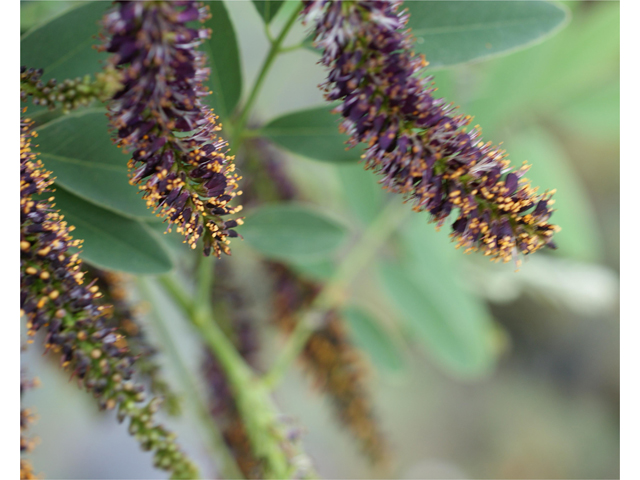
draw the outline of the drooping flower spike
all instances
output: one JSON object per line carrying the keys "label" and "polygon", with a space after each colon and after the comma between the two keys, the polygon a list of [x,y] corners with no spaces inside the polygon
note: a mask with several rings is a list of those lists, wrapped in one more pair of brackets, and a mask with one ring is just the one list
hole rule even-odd
{"label": "drooping flower spike", "polygon": [[433,78],[420,76],[427,64],[423,56],[416,56],[412,50],[413,39],[406,27],[408,12],[397,12],[401,2],[394,0],[304,0],[303,20],[315,25],[315,43],[323,52],[321,63],[330,69],[327,80],[323,85],[326,100],[342,102],[334,111],[342,115],[341,129],[350,135],[350,144],[366,143],[368,147],[363,155],[365,166],[383,177],[380,183],[389,190],[403,195],[412,202],[415,211],[428,211],[440,227],[455,208],[459,210],[451,235],[467,251],[480,251],[494,259],[508,261],[521,254],[529,254],[547,245],[555,249],[551,235],[560,228],[548,223],[552,210],[551,192],[538,193],[523,177],[529,166],[512,170],[503,150],[481,139],[479,127],[466,131],[472,117],[455,113],[453,106],[433,96],[435,89],[430,83]]}
{"label": "drooping flower spike", "polygon": [[103,23],[108,36],[103,48],[112,54],[108,62],[121,71],[123,88],[114,95],[109,105],[110,123],[117,132],[115,142],[133,154],[129,163],[132,183],[139,184],[148,205],[185,236],[185,240],[193,249],[201,236],[204,240],[204,255],[229,253],[228,238],[238,236],[234,229],[242,220],[222,220],[224,216],[240,212],[241,206],[231,207],[228,202],[241,193],[235,191],[239,177],[234,171],[233,157],[226,154],[227,143],[215,135],[220,129],[213,111],[202,105],[201,98],[209,93],[202,85],[209,73],[203,53],[195,49],[209,33],[205,28],[195,29],[187,27],[188,22],[207,19],[208,10],[193,1],[120,1],[104,18]]}
{"label": "drooping flower spike", "polygon": [[20,283],[21,291],[20,298],[21,316],[26,317],[28,333],[31,337],[38,331],[46,332],[44,350],[59,353],[62,367],[72,372],[82,386],[96,397],[101,409],[118,409],[118,420],[130,419],[129,431],[140,443],[143,449],[155,451],[154,460],[157,467],[172,472],[172,478],[194,478],[198,470],[177,446],[173,434],[153,421],[153,414],[158,408],[158,399],[153,399],[143,406],[138,405],[144,401],[144,387],[132,381],[134,373],[133,364],[135,360],[120,335],[107,325],[105,306],[101,305],[101,293],[94,283],[85,283],[77,253],[70,254],[69,250],[81,244],[69,235],[73,229],[55,209],[52,197],[47,200],[38,199],[37,195],[45,193],[53,180],[31,148],[31,139],[37,135],[31,129],[32,121],[21,120],[20,197]]}
{"label": "drooping flower spike", "polygon": [[[300,356],[302,364],[318,389],[329,397],[341,425],[353,435],[365,455],[376,465],[386,465],[389,460],[388,446],[378,424],[366,386],[367,371],[364,359],[358,349],[352,344],[344,324],[344,320],[338,312],[331,310],[325,313],[322,323],[310,336]],[[269,268],[274,278],[274,296],[273,323],[289,334],[295,329],[299,319],[300,312],[309,307],[321,289],[321,285],[303,278],[284,264],[270,263]]]}

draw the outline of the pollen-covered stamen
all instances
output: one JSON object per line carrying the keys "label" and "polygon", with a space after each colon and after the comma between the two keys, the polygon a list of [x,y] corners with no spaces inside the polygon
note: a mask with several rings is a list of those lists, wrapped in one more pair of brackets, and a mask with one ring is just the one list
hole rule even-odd
{"label": "pollen-covered stamen", "polygon": [[228,238],[238,235],[226,225],[223,216],[237,213],[241,208],[228,205],[239,194],[237,182],[241,179],[234,170],[233,157],[227,154],[227,143],[215,134],[221,129],[213,112],[202,104],[200,98],[210,93],[202,84],[208,76],[204,55],[194,49],[210,34],[206,28],[193,29],[186,26],[187,22],[207,19],[208,10],[193,1],[175,2],[119,2],[115,9],[106,15],[103,24],[109,36],[102,47],[112,55],[109,63],[123,74],[123,88],[114,95],[109,107],[111,124],[117,130],[116,143],[133,154],[129,163],[131,183],[139,185],[148,206],[168,222],[168,232],[173,225],[193,249],[202,237],[205,255],[229,253]]}
{"label": "pollen-covered stamen", "polygon": [[304,0],[304,20],[315,25],[315,44],[323,50],[322,63],[330,69],[323,87],[327,100],[342,102],[334,111],[343,117],[340,130],[350,135],[349,146],[364,143],[368,146],[363,156],[365,167],[382,176],[380,182],[384,188],[404,196],[412,202],[414,210],[430,212],[432,221],[441,226],[454,209],[459,212],[451,234],[467,252],[478,250],[495,259],[511,260],[516,252],[528,254],[546,245],[555,247],[550,237],[557,228],[547,222],[552,211],[546,194],[538,195],[522,177],[528,166],[512,172],[504,150],[498,145],[482,141],[479,125],[469,130],[472,117],[455,113],[455,106],[435,97],[432,77],[421,76],[427,60],[412,51],[413,39],[406,27],[407,11],[398,13],[399,1],[372,1],[350,0],[335,2],[323,0]]}

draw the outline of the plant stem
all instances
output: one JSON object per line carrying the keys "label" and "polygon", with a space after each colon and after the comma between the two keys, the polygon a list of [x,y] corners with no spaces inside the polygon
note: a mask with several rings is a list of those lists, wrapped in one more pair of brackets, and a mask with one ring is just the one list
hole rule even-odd
{"label": "plant stem", "polygon": [[154,321],[154,325],[167,354],[171,360],[171,364],[178,370],[178,374],[183,390],[187,392],[186,397],[193,411],[197,412],[199,417],[209,434],[210,448],[215,452],[222,452],[222,475],[226,478],[244,478],[231,454],[226,446],[217,426],[211,416],[198,385],[190,369],[186,365],[181,354],[176,346],[169,328],[161,312],[157,309],[148,280],[141,276],[137,278],[139,290],[152,307],[151,317]]}
{"label": "plant stem", "polygon": [[265,461],[265,478],[289,478],[293,467],[290,463],[285,449],[282,444],[283,440],[277,423],[276,410],[269,396],[269,392],[255,376],[250,368],[214,320],[209,300],[200,306],[190,302],[189,295],[172,275],[165,275],[159,278],[166,290],[183,309],[207,346],[209,347],[222,368],[232,389],[238,410],[243,421],[254,453]]}
{"label": "plant stem", "polygon": [[208,301],[204,304],[199,305],[192,301],[189,295],[178,282],[172,274],[160,276],[160,281],[163,286],[172,296],[183,309],[191,322],[197,329],[222,366],[231,383],[244,382],[251,378],[252,374],[249,368],[218,325],[214,321]]}
{"label": "plant stem", "polygon": [[237,148],[237,143],[242,138],[250,112],[271,67],[278,54],[281,53],[281,45],[298,17],[300,7],[297,7],[292,13],[276,39],[272,41],[270,49],[264,61],[260,71],[247,100],[238,118],[237,122],[234,122],[230,144],[230,149],[233,153]]}
{"label": "plant stem", "polygon": [[303,349],[310,337],[322,320],[327,311],[341,307],[349,297],[348,291],[355,279],[371,261],[378,251],[397,229],[410,213],[410,208],[399,208],[398,201],[394,199],[388,204],[369,226],[365,232],[360,242],[353,246],[333,276],[325,285],[308,308],[299,314],[299,320],[290,336],[282,352],[271,369],[262,379],[267,388],[272,389],[276,386]]}

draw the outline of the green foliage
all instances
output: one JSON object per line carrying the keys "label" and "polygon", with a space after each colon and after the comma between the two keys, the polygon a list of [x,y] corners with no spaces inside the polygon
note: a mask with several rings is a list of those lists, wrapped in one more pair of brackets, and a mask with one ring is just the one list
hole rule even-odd
{"label": "green foliage", "polygon": [[402,354],[393,339],[387,331],[381,327],[378,323],[369,313],[362,309],[355,307],[349,307],[343,312],[350,330],[351,336],[357,346],[366,352],[376,366],[381,369],[390,372],[396,372],[401,371],[404,367],[404,363]]}
{"label": "green foliage", "polygon": [[279,146],[291,152],[311,159],[334,163],[343,163],[356,162],[360,159],[363,149],[361,145],[347,149],[345,142],[349,139],[347,135],[338,132],[339,116],[331,114],[331,107],[323,106],[291,113],[277,118],[271,121],[260,130],[260,134],[271,140]]}
{"label": "green foliage", "polygon": [[78,196],[101,207],[108,209],[127,217],[143,219],[155,219],[153,212],[147,208],[146,204],[138,193],[138,188],[129,184],[127,163],[128,157],[113,144],[108,132],[108,122],[103,108],[79,111],[46,124],[38,129],[38,141],[41,158],[46,167],[55,173],[57,184]]}
{"label": "green foliage", "polygon": [[343,190],[347,203],[361,223],[366,225],[373,221],[382,209],[384,204],[385,194],[378,182],[376,176],[370,171],[365,171],[360,164],[340,165],[337,169],[343,188]]}
{"label": "green foliage", "polygon": [[573,21],[574,27],[561,32],[541,45],[482,65],[481,78],[472,102],[465,106],[465,111],[476,116],[476,120],[489,135],[497,134],[501,126],[513,124],[514,119],[528,121],[527,114],[555,115],[574,103],[590,103],[592,97],[601,98],[604,92],[608,95],[619,95],[619,2],[604,2],[595,4],[591,15],[576,15]]}
{"label": "green foliage", "polygon": [[344,242],[347,233],[345,227],[338,223],[330,217],[307,206],[287,203],[288,204],[271,204],[257,209],[247,215],[244,225],[237,230],[243,235],[248,244],[264,255],[271,258],[307,261],[318,260],[326,257],[336,250]]}
{"label": "green foliage", "polygon": [[284,0],[252,0],[253,3],[256,9],[266,24],[269,24],[275,16],[284,3]]}
{"label": "green foliage", "polygon": [[107,58],[105,54],[97,52],[92,46],[100,43],[97,37],[99,29],[99,22],[110,4],[106,2],[87,2],[73,7],[63,12],[45,23],[35,27],[22,36],[20,44],[20,64],[28,67],[44,69],[43,80],[54,78],[60,79],[82,77],[87,74],[93,74],[100,71],[102,67],[101,61]]}
{"label": "green foliage", "polygon": [[[124,217],[85,201],[59,186],[55,186],[54,203],[69,224],[74,226],[73,237],[84,240],[80,256],[89,263],[98,267],[138,274],[160,274],[173,269],[170,259],[164,248],[148,230],[143,223]],[[44,193],[42,197],[47,198],[52,194]]]}
{"label": "green foliage", "polygon": [[442,366],[453,373],[465,377],[474,377],[486,374],[492,369],[496,356],[491,318],[484,305],[463,288],[457,280],[456,257],[460,259],[461,253],[455,251],[444,232],[435,232],[433,225],[427,223],[424,218],[416,217],[402,231],[402,255],[399,262],[383,262],[380,266],[381,278],[385,288],[408,328]]}
{"label": "green foliage", "polygon": [[22,1],[20,7],[20,27],[21,33],[24,33],[41,22],[54,17],[75,4],[79,4],[80,2],[59,0],[57,1],[41,1],[43,2],[32,1],[26,2]]}
{"label": "green foliage", "polygon": [[199,48],[207,54],[208,63],[211,73],[207,85],[213,93],[204,98],[205,103],[209,104],[223,121],[230,117],[238,103],[242,93],[242,75],[239,52],[234,28],[223,1],[207,2],[211,12],[211,18],[206,22],[205,26],[211,29],[211,37]]}
{"label": "green foliage", "polygon": [[416,38],[415,51],[425,55],[432,68],[444,67],[482,59],[510,52],[538,43],[564,25],[568,18],[567,10],[546,1],[518,1],[514,2],[494,1],[419,1],[406,4],[411,14],[408,25]]}

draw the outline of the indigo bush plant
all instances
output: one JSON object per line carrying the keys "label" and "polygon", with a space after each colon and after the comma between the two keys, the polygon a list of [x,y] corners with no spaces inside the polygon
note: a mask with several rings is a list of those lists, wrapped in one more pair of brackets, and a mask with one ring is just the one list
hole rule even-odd
{"label": "indigo bush plant", "polygon": [[[255,79],[245,89],[235,16],[230,16],[226,2],[168,1],[77,2],[26,30],[21,40],[20,207],[20,305],[29,348],[45,352],[106,412],[113,411],[143,449],[153,452],[153,465],[174,478],[313,478],[325,471],[303,448],[308,429],[273,396],[294,362],[302,367],[306,385],[329,402],[333,420],[382,476],[395,476],[397,453],[376,407],[371,378],[404,369],[406,353],[415,346],[424,347],[444,371],[465,379],[489,373],[497,357],[490,315],[483,303],[458,284],[451,273],[462,252],[508,264],[499,267],[511,271],[525,268],[529,258],[565,248],[553,215],[555,190],[543,189],[524,176],[537,165],[508,158],[507,147],[481,130],[471,116],[439,94],[438,74],[453,65],[470,65],[540,43],[567,25],[570,11],[551,1],[499,2],[449,2],[382,0],[253,1],[254,19],[263,22],[267,46]],[[304,67],[321,79],[318,106],[274,115],[259,108],[267,78],[289,89],[290,76],[278,68],[278,60],[294,52],[312,60]],[[192,445],[170,428],[196,414],[209,461],[202,464]],[[33,442],[21,435],[21,479],[47,475],[47,466],[28,462]],[[186,350],[175,328],[188,323],[196,349]],[[21,433],[34,419],[25,398],[21,416]],[[318,169],[340,178],[345,187],[338,197],[333,184]],[[441,233],[432,234],[419,226],[429,222]],[[438,239],[449,236],[453,243],[443,250]],[[434,262],[428,272],[413,258]],[[34,384],[24,377],[20,393]]]}

